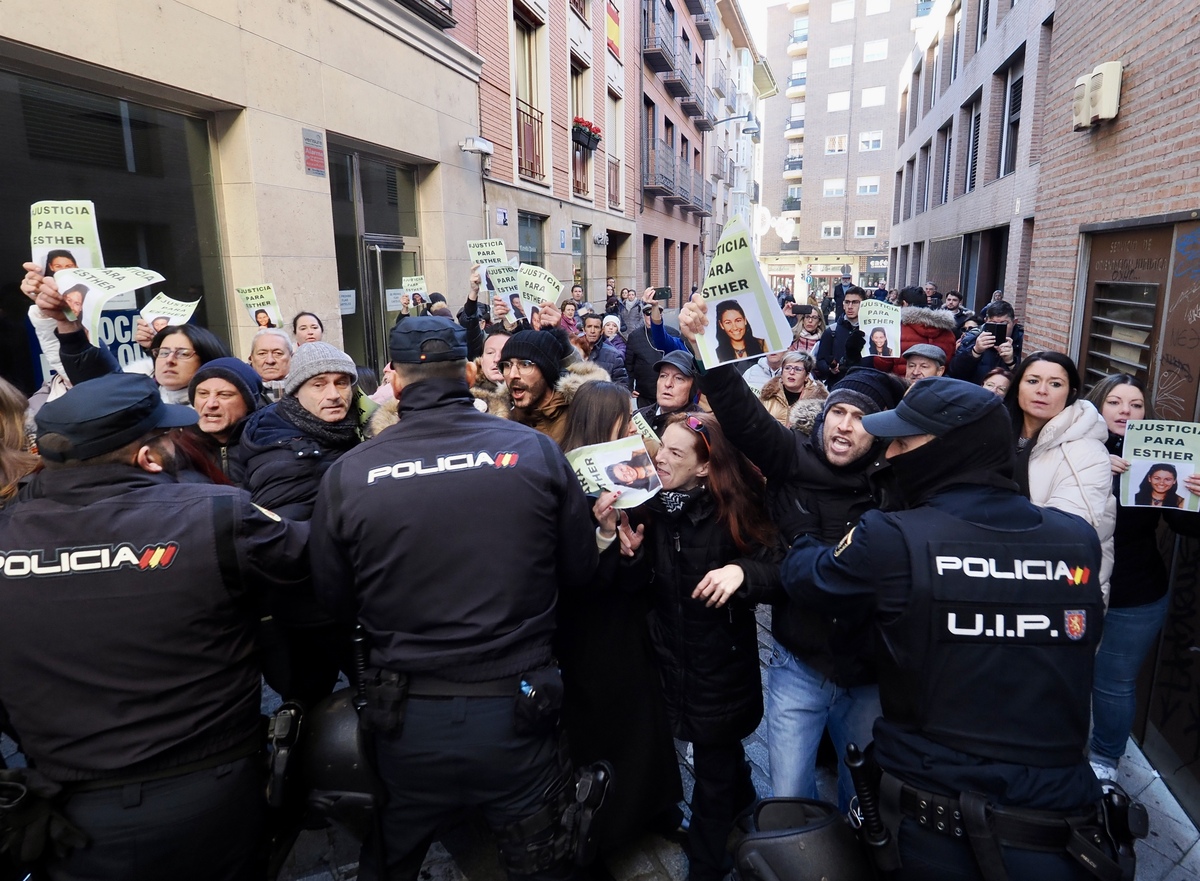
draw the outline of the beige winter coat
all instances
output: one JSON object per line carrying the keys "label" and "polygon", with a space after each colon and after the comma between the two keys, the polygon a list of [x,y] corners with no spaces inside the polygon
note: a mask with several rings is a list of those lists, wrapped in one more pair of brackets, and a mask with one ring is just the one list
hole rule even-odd
{"label": "beige winter coat", "polygon": [[1050,507],[1078,515],[1088,521],[1096,530],[1102,544],[1103,558],[1100,576],[1106,604],[1113,565],[1113,537],[1116,519],[1116,500],[1113,494],[1110,459],[1105,444],[1108,434],[1104,420],[1091,403],[1081,400],[1067,407],[1043,427],[1029,456],[1028,479],[1031,502],[1042,507]]}

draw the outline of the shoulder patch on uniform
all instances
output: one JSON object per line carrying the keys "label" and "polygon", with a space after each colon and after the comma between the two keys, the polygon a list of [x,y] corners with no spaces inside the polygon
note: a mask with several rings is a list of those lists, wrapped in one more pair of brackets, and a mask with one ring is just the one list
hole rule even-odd
{"label": "shoulder patch on uniform", "polygon": [[276,522],[282,522],[282,518],[278,514],[259,505],[252,503],[252,505],[264,515]]}
{"label": "shoulder patch on uniform", "polygon": [[834,552],[834,557],[838,556],[851,545],[856,526],[850,530],[839,542]]}

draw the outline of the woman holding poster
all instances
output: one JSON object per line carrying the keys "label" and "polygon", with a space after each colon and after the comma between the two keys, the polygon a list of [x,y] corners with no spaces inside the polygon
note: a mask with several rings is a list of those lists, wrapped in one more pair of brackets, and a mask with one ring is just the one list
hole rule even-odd
{"label": "woman holding poster", "polygon": [[[601,853],[625,846],[649,830],[671,832],[681,824],[681,779],[646,621],[650,606],[645,592],[624,590],[614,492],[604,492],[596,500],[593,512],[598,524],[599,565],[590,590],[564,592],[559,596],[555,652],[562,668],[565,685],[563,718],[572,760],[577,767],[605,759],[613,766],[615,779],[621,781],[609,790]],[[566,452],[618,440],[633,434],[630,391],[622,384],[600,381],[583,384],[571,401],[562,449]]]}
{"label": "woman holding poster", "polygon": [[668,421],[655,462],[664,489],[646,504],[629,512],[632,523],[620,526],[622,552],[629,560],[627,579],[650,592],[653,609],[649,624],[658,657],[668,712],[676,737],[693,743],[695,781],[689,836],[689,881],[719,881],[730,869],[725,843],[737,815],[757,798],[741,741],[755,729],[764,714],[753,603],[781,590],[775,531],[764,510],[764,480],[744,456],[731,445],[711,413],[677,414]]}
{"label": "woman holding poster", "polygon": [[1116,503],[1111,491],[1110,462],[1104,443],[1108,433],[1103,419],[1091,403],[1079,398],[1081,378],[1074,362],[1062,353],[1045,351],[1032,354],[1019,364],[1005,401],[1011,415],[1016,445],[1016,466],[1014,476],[1023,494],[1039,507],[1052,507],[1083,517],[1096,529],[1103,551],[1103,565],[1099,575],[1106,598],[1112,566]]}
{"label": "woman holding poster", "polygon": [[755,337],[747,321],[745,312],[736,300],[725,299],[719,302],[716,309],[716,326],[717,353],[721,362],[758,356],[767,353],[767,346],[763,340]]}
{"label": "woman holding poster", "polygon": [[[1177,494],[1178,486],[1174,484],[1161,490],[1159,507],[1132,507],[1124,504],[1117,508],[1114,538],[1114,560],[1109,601],[1101,643],[1096,657],[1093,684],[1093,724],[1089,758],[1098,777],[1114,780],[1134,721],[1140,670],[1167,616],[1169,575],[1158,548],[1158,529],[1162,521],[1179,535],[1200,536],[1200,515],[1174,509],[1167,503],[1170,494]],[[1120,497],[1121,475],[1130,470],[1131,463],[1122,456],[1128,422],[1155,418],[1142,381],[1128,374],[1117,374],[1096,384],[1086,398],[1099,410],[1107,427],[1113,497]],[[1183,481],[1187,492],[1200,493],[1200,478],[1192,474]],[[1165,466],[1151,465],[1150,472]],[[1158,472],[1171,479],[1171,473]]]}

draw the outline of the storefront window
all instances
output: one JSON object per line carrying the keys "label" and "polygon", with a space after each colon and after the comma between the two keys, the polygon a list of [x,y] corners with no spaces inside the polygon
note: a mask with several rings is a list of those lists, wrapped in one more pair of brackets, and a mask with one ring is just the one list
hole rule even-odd
{"label": "storefront window", "polygon": [[[43,380],[37,345],[25,316],[30,302],[19,291],[19,266],[30,259],[30,205],[41,200],[90,200],[94,203],[104,259],[107,266],[140,266],[161,272],[166,282],[137,291],[139,308],[159,291],[181,300],[200,300],[192,321],[229,340],[216,218],[207,121],[0,70],[0,192],[0,264],[9,269],[0,291],[0,374],[29,391]],[[125,364],[141,354],[132,341],[134,310],[107,312],[101,336]]]}

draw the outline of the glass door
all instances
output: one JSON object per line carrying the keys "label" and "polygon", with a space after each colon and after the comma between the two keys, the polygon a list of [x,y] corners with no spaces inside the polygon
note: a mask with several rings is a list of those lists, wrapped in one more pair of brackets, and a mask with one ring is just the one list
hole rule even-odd
{"label": "glass door", "polygon": [[404,279],[419,275],[419,257],[416,251],[404,249],[388,242],[373,241],[371,237],[364,237],[363,247],[367,300],[366,318],[369,326],[366,364],[379,373],[383,365],[390,360],[388,342],[389,333],[401,315]]}

